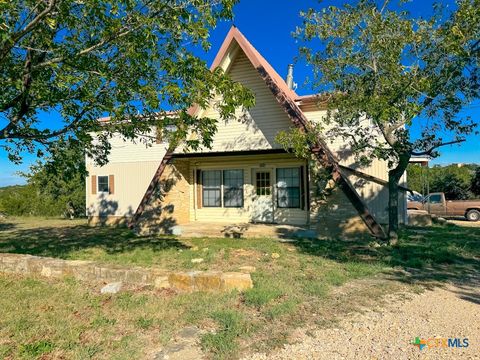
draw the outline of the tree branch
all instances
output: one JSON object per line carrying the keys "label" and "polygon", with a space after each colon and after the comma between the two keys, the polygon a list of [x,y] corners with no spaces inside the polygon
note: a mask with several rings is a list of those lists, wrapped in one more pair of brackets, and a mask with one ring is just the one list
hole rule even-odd
{"label": "tree branch", "polygon": [[7,39],[2,45],[0,49],[0,62],[3,60],[7,53],[11,50],[15,43],[32,30],[37,26],[44,17],[50,13],[55,6],[57,0],[50,0],[46,8],[37,15],[30,23],[25,26],[23,30],[13,34],[10,39]]}
{"label": "tree branch", "polygon": [[436,149],[440,147],[450,145],[459,143],[464,142],[467,140],[465,139],[458,139],[460,140],[456,140],[448,142],[443,143],[433,146],[427,150],[420,152],[416,152],[412,151],[411,154],[412,155],[418,156],[427,155],[431,155],[432,152]]}

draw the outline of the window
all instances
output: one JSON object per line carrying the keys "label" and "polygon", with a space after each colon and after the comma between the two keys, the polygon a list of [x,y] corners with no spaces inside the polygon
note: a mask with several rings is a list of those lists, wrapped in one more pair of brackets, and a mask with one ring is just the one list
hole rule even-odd
{"label": "window", "polygon": [[279,208],[300,208],[301,203],[300,178],[300,168],[277,168],[277,187],[278,191],[277,198],[277,203]]}
{"label": "window", "polygon": [[243,170],[223,170],[223,176],[224,192],[223,196],[224,202],[224,207],[243,207],[243,189],[244,181]]}
{"label": "window", "polygon": [[208,171],[202,171],[203,195],[202,193],[203,205],[205,207],[221,207],[221,170],[212,170]]}
{"label": "window", "polygon": [[430,195],[429,200],[430,203],[433,204],[441,204],[442,202],[442,198],[440,194],[436,194],[434,195]]}
{"label": "window", "polygon": [[101,193],[109,193],[109,177],[107,176],[98,176],[98,192]]}
{"label": "window", "polygon": [[[202,180],[202,207],[243,207],[244,203],[244,196],[243,192],[244,180],[244,175],[243,170],[209,170],[201,172]],[[222,194],[223,196],[223,204],[222,201]]]}
{"label": "window", "polygon": [[270,172],[257,172],[256,175],[256,194],[259,195],[267,195],[267,196],[271,195],[271,187]]}

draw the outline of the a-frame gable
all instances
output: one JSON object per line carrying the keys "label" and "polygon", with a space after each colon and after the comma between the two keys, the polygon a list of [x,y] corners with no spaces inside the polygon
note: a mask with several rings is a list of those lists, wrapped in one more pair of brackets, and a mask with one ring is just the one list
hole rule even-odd
{"label": "a-frame gable", "polygon": [[217,131],[214,135],[210,148],[203,148],[200,152],[214,152],[281,149],[281,145],[276,142],[275,138],[279,131],[291,128],[292,124],[289,118],[269,88],[241,48],[235,54],[234,58],[230,60],[227,72],[233,80],[241,83],[255,94],[255,106],[247,110],[238,109],[235,114],[235,118],[225,120],[221,119],[217,110],[212,106],[202,112],[202,116],[218,119],[217,126]]}

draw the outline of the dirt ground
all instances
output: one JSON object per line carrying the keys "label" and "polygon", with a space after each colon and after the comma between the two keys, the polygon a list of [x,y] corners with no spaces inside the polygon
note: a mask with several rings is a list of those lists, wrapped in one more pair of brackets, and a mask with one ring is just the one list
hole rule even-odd
{"label": "dirt ground", "polygon": [[454,224],[458,226],[467,227],[480,227],[480,221],[474,222],[465,220],[465,219],[460,218],[457,218],[453,219],[448,219],[447,222]]}
{"label": "dirt ground", "polygon": [[[468,285],[450,284],[442,288],[436,288],[417,295],[410,295],[406,298],[392,297],[388,305],[375,311],[369,310],[361,314],[352,314],[334,328],[319,330],[305,335],[296,343],[284,346],[281,350],[268,354],[256,354],[246,358],[250,360],[283,359],[405,359],[480,359],[480,285],[478,279]],[[445,338],[459,338],[463,345],[464,339],[468,339],[468,347],[444,347],[448,342]],[[421,350],[412,343],[416,337],[426,340],[426,346]]]}

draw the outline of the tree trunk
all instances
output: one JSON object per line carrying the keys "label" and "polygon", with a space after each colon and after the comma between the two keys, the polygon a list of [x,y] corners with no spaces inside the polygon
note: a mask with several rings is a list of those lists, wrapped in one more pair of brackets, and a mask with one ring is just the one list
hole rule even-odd
{"label": "tree trunk", "polygon": [[399,223],[398,219],[399,211],[399,182],[402,176],[406,170],[410,159],[410,153],[404,153],[399,155],[399,160],[397,166],[389,171],[388,185],[389,193],[389,218],[388,237],[390,244],[396,244],[398,240],[398,235]]}

